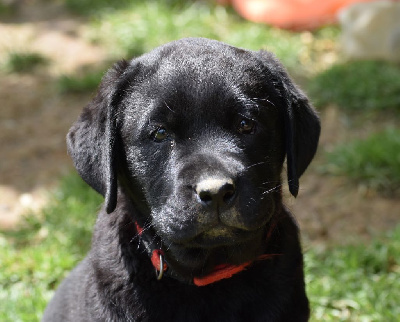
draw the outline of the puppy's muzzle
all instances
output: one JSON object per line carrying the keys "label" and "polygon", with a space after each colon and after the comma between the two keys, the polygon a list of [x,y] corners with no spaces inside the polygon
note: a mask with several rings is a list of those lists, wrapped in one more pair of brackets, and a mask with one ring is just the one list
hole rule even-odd
{"label": "puppy's muzzle", "polygon": [[231,205],[236,197],[236,188],[235,184],[233,180],[229,178],[214,178],[206,178],[197,183],[194,187],[195,192],[197,201],[202,205],[207,208],[218,209],[224,208]]}

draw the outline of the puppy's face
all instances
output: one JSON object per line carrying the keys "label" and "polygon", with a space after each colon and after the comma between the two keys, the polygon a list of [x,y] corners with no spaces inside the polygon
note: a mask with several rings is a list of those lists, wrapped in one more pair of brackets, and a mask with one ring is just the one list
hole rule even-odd
{"label": "puppy's face", "polygon": [[[198,71],[198,55],[195,60],[186,63],[184,68],[177,67],[165,77],[166,71],[160,67],[147,82],[128,90],[122,103],[124,107],[121,134],[129,179],[127,189],[139,185],[143,190],[151,215],[152,226],[165,243],[167,262],[181,263],[192,272],[203,269],[206,262],[210,267],[222,263],[247,261],[261,251],[261,241],[265,226],[275,209],[275,203],[280,191],[280,176],[284,155],[284,137],[283,118],[279,111],[279,102],[273,89],[266,86],[252,88],[249,75],[257,76],[254,70],[230,79],[213,65],[202,64],[202,69]],[[174,62],[176,58],[172,55],[165,60]]]}
{"label": "puppy's face", "polygon": [[[216,265],[224,263],[238,264],[252,260],[264,251],[266,226],[281,201],[281,171],[288,145],[293,138],[289,116],[284,82],[278,78],[287,75],[275,61],[271,61],[274,67],[269,69],[262,56],[212,41],[193,39],[168,44],[127,64],[121,64],[103,80],[103,93],[109,88],[110,79],[114,82],[109,94],[98,94],[97,101],[109,100],[102,118],[108,120],[102,129],[112,143],[98,154],[98,160],[104,155],[102,165],[113,163],[100,183],[88,178],[87,167],[82,171],[76,161],[76,166],[87,182],[104,194],[109,193],[109,177],[115,177],[122,190],[139,210],[138,220],[161,238],[167,262],[180,276],[191,277],[209,273]],[[73,128],[68,139],[73,158],[77,129]],[[86,114],[98,113],[99,103],[92,103],[87,109]],[[307,103],[305,113],[314,118],[313,127],[319,122]],[[316,148],[317,137],[309,155],[305,158],[311,160]],[[88,117],[81,116],[81,120],[88,126]]]}

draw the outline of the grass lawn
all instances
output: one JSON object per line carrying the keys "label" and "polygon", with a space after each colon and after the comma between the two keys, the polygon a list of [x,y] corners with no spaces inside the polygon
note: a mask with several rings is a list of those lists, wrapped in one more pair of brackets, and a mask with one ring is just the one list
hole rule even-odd
{"label": "grass lawn", "polygon": [[[275,53],[292,73],[300,79],[325,65],[319,57],[324,55],[326,50],[330,50],[339,34],[337,28],[326,28],[312,34],[306,34],[294,33],[245,21],[228,8],[214,5],[207,1],[157,0],[128,2],[123,1],[118,5],[106,0],[97,1],[89,0],[80,1],[76,0],[66,0],[68,7],[75,12],[88,17],[90,21],[86,36],[89,41],[101,45],[108,50],[109,61],[118,60],[122,58],[131,59],[167,42],[186,37],[203,37],[216,39],[232,45],[253,50],[267,49]],[[95,76],[100,80],[101,74],[97,68],[93,72],[88,71],[88,76],[78,75],[65,75],[58,81],[63,92],[75,92],[79,90],[73,83],[81,84],[81,89],[92,90],[96,87]]]}
{"label": "grass lawn", "polygon": [[367,244],[357,244],[349,246],[331,247],[322,251],[311,249],[305,253],[306,277],[307,288],[311,303],[312,313],[312,321],[397,321],[400,314],[399,300],[400,296],[400,263],[399,259],[400,249],[400,225],[394,230]]}
{"label": "grass lawn", "polygon": [[322,167],[323,171],[330,174],[346,176],[354,181],[374,189],[388,196],[394,196],[399,195],[400,191],[400,130],[393,128],[388,128],[381,132],[372,134],[364,140],[356,140],[339,145],[332,151],[326,154],[326,162]]}
{"label": "grass lawn", "polygon": [[31,215],[27,214],[26,219],[18,230],[14,231],[0,232],[0,244],[2,251],[0,255],[0,321],[38,321],[42,315],[45,305],[51,297],[54,289],[72,267],[80,260],[90,247],[91,233],[95,220],[95,215],[102,201],[99,195],[87,187],[77,175],[74,174],[63,179],[58,190],[54,192],[48,205],[39,215]]}
{"label": "grass lawn", "polygon": [[340,107],[349,111],[357,112],[394,110],[400,112],[400,65],[393,63],[377,61],[350,61],[333,65],[314,77],[310,82],[308,87],[310,95],[314,98],[314,102],[317,106],[322,107],[329,104],[335,104]]}
{"label": "grass lawn", "polygon": [[33,52],[25,51],[27,52],[23,52],[12,51],[8,55],[4,64],[3,68],[6,72],[11,73],[28,73],[33,71],[36,67],[48,65],[49,63],[48,59],[40,54]]}

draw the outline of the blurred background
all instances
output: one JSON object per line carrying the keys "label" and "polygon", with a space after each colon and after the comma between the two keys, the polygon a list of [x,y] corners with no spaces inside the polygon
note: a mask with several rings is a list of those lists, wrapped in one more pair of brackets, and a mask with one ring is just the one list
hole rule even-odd
{"label": "blurred background", "polygon": [[322,122],[322,134],[317,156],[301,180],[299,196],[296,200],[285,191],[285,202],[295,215],[301,228],[305,258],[307,288],[312,308],[312,321],[399,321],[400,309],[400,1],[356,1],[334,0],[234,0],[230,1],[138,0],[0,0],[0,316],[0,321],[38,321],[58,284],[85,254],[90,246],[91,230],[102,199],[85,185],[75,172],[66,151],[65,134],[95,92],[103,74],[116,60],[133,58],[171,40],[187,37],[208,37],[251,50],[268,49],[276,54],[319,111]]}

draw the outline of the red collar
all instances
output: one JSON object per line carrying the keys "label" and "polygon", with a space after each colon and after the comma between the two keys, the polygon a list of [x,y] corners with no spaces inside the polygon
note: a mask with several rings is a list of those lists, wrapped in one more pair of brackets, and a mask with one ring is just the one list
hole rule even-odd
{"label": "red collar", "polygon": [[[254,262],[252,261],[238,265],[222,264],[215,267],[213,271],[209,274],[205,276],[201,277],[194,277],[193,284],[197,286],[204,286],[220,281],[220,280],[229,278],[238,273],[244,270]],[[151,251],[151,260],[152,264],[156,271],[157,278],[159,281],[162,277],[164,272],[167,271],[168,267],[167,263],[164,260],[164,253],[162,249],[155,249]],[[282,254],[263,254],[258,257],[255,261],[269,259],[273,257]],[[276,222],[270,226],[267,236],[267,240],[269,240],[278,222]],[[135,223],[139,236],[141,236],[143,232],[143,228],[139,226],[139,225],[136,221]]]}

